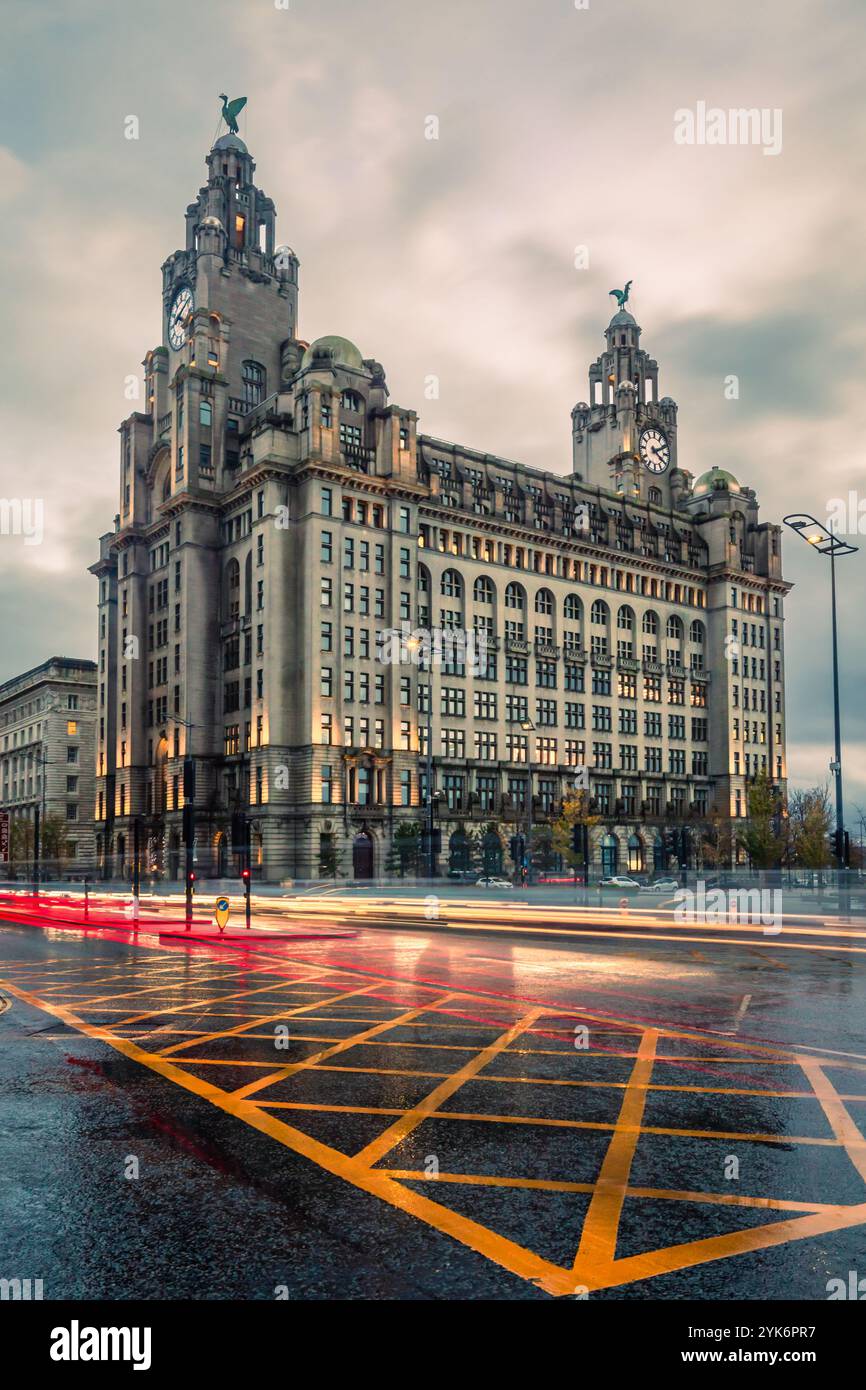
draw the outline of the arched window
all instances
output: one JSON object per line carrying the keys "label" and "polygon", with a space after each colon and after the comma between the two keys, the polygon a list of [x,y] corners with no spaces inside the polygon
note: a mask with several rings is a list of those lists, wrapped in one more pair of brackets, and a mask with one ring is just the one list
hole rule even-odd
{"label": "arched window", "polygon": [[250,360],[245,360],[242,365],[243,398],[245,410],[249,410],[256,406],[265,398],[266,390],[266,370],[260,363]]}
{"label": "arched window", "polygon": [[651,504],[660,505],[662,504],[662,494],[660,489],[656,487],[650,487],[648,491],[648,499]]}
{"label": "arched window", "polygon": [[493,582],[487,576],[483,576],[476,579],[473,592],[475,602],[481,604],[493,604],[495,593]]}
{"label": "arched window", "polygon": [[462,598],[463,590],[463,585],[461,576],[455,569],[449,568],[444,571],[441,577],[440,591],[443,596]]}
{"label": "arched window", "polygon": [[239,562],[235,559],[231,559],[226,566],[225,575],[225,613],[228,618],[234,618],[239,616],[240,608],[240,569]]}
{"label": "arched window", "polygon": [[505,593],[505,606],[508,608],[524,610],[526,605],[526,596],[522,586],[512,581],[507,587]]}
{"label": "arched window", "polygon": [[252,572],[252,553],[248,551],[245,562],[245,582],[244,611],[247,616],[251,614],[253,605],[252,596],[253,583]]}
{"label": "arched window", "polygon": [[627,843],[628,859],[628,869],[630,873],[642,872],[646,869],[644,843],[637,834],[632,834],[629,838]]}
{"label": "arched window", "polygon": [[618,865],[619,843],[618,837],[612,832],[603,837],[601,844],[601,857],[602,877],[610,877],[617,873]]}
{"label": "arched window", "polygon": [[666,634],[668,638],[677,642],[681,642],[683,637],[683,624],[680,618],[676,615],[672,615],[668,617],[666,627]]}
{"label": "arched window", "polygon": [[591,614],[591,623],[598,625],[607,625],[609,618],[609,612],[607,604],[602,599],[597,599],[592,603]]}
{"label": "arched window", "polygon": [[644,614],[642,622],[642,629],[643,633],[654,637],[658,635],[659,622],[657,616],[651,609]]}
{"label": "arched window", "polygon": [[694,620],[690,626],[690,642],[700,645],[703,645],[705,638],[705,631],[703,623],[698,620]]}
{"label": "arched window", "polygon": [[356,391],[346,389],[341,393],[341,408],[346,411],[359,412],[363,411],[363,402],[362,398]]}
{"label": "arched window", "polygon": [[617,624],[618,629],[630,632],[634,630],[634,614],[631,608],[626,605],[622,605],[618,611]]}
{"label": "arched window", "polygon": [[564,608],[564,615],[566,620],[575,621],[581,621],[583,616],[582,603],[579,597],[573,594],[569,594],[565,599]]}
{"label": "arched window", "polygon": [[430,593],[430,574],[426,566],[419,565],[418,570],[418,584],[419,592],[426,594]]}
{"label": "arched window", "polygon": [[537,591],[535,599],[535,612],[539,614],[552,615],[554,608],[554,602],[553,595],[549,589],[543,588]]}

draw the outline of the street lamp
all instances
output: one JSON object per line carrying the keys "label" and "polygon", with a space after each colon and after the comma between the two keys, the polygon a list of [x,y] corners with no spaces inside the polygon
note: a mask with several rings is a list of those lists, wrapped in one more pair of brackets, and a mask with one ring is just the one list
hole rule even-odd
{"label": "street lamp", "polygon": [[859,548],[842,540],[831,530],[809,514],[791,514],[782,520],[822,555],[830,557],[833,685],[835,754],[830,766],[835,782],[836,835],[835,840],[837,864],[840,871],[844,869],[844,819],[842,773],[840,706],[839,688],[835,565],[837,557],[855,553]]}
{"label": "street lamp", "polygon": [[[428,651],[428,663],[426,742],[426,807],[427,829],[427,862],[428,878],[432,880],[434,876],[434,842],[433,763],[432,715],[433,711],[432,655]],[[422,641],[420,637],[413,635],[406,639],[406,647],[413,652],[420,652]]]}
{"label": "street lamp", "polygon": [[[531,741],[527,739],[528,790],[527,807],[527,850],[526,877],[527,887],[532,883],[532,847],[533,825],[533,781],[531,751]],[[535,724],[529,717],[516,722],[518,722],[522,731],[528,734],[535,731]]]}

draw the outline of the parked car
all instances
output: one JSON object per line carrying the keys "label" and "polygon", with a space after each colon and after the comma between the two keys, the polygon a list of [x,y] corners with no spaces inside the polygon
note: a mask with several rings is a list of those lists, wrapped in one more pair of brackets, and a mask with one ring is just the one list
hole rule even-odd
{"label": "parked car", "polygon": [[655,894],[666,894],[674,892],[680,887],[679,883],[676,879],[670,878],[665,878],[641,885],[640,890],[641,893]]}
{"label": "parked car", "polygon": [[480,886],[492,888],[512,888],[513,886],[510,880],[500,876],[492,875],[494,876],[482,876],[476,879],[476,886]]}
{"label": "parked car", "polygon": [[631,877],[623,875],[615,875],[599,880],[599,886],[603,887],[626,890],[638,890],[641,885],[637,880]]}

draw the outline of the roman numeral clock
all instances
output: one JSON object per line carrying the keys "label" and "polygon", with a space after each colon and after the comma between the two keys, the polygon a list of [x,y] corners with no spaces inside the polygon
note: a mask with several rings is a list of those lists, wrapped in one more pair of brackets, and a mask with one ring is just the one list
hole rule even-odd
{"label": "roman numeral clock", "polygon": [[642,462],[647,471],[656,475],[664,473],[668,469],[670,462],[670,445],[664,432],[658,426],[650,426],[643,429],[639,438],[639,454]]}

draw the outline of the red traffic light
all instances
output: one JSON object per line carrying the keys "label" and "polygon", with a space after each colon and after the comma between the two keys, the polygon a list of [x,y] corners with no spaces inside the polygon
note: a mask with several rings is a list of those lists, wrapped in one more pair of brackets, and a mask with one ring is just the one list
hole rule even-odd
{"label": "red traffic light", "polygon": [[188,882],[193,883],[196,878],[196,873],[191,871],[188,875]]}
{"label": "red traffic light", "polygon": [[241,873],[242,880],[245,882],[249,882],[251,875],[249,868],[244,868]]}

